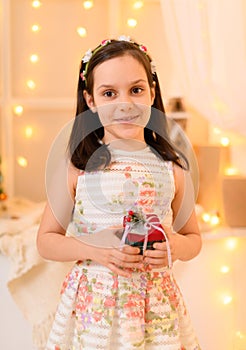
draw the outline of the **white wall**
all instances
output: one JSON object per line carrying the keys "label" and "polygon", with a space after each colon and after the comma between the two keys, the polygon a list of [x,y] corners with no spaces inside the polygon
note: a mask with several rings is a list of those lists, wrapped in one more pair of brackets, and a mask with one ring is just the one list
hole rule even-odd
{"label": "white wall", "polygon": [[[32,2],[28,0],[0,0],[0,14],[1,18],[0,33],[0,67],[1,71],[0,88],[0,150],[3,160],[3,170],[5,177],[5,188],[9,195],[23,196],[38,201],[45,198],[44,174],[47,155],[52,141],[64,124],[75,116],[75,100],[79,66],[82,56],[88,49],[96,46],[104,39],[112,36],[116,37],[122,34],[129,35],[137,41],[146,45],[156,64],[162,87],[163,97],[168,99],[168,86],[170,71],[170,65],[166,42],[166,35],[162,21],[160,2],[156,0],[145,1],[142,9],[134,10],[132,0],[102,0],[94,1],[94,7],[89,10],[84,10],[81,0],[43,1],[40,8],[35,9],[31,6]],[[196,138],[203,138],[206,133],[203,126],[200,128],[196,127],[195,133],[191,132]],[[19,166],[16,161],[17,156],[24,156],[29,164],[24,168]],[[13,107],[17,104],[23,106],[24,110],[22,116],[16,116],[13,112]],[[128,28],[126,19],[134,17],[139,22],[135,28]],[[87,29],[87,37],[81,38],[77,33],[77,29],[80,25]],[[36,84],[36,89],[30,90],[26,85],[27,79],[32,79]],[[33,128],[33,135],[29,139],[25,135],[25,130],[28,126]],[[39,62],[31,63],[29,59],[31,54],[39,55]],[[40,24],[41,30],[35,33],[31,30],[32,24]]]}

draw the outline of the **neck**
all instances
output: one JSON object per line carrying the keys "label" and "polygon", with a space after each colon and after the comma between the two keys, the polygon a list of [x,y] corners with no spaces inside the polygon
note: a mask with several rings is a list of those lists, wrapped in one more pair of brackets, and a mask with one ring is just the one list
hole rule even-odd
{"label": "neck", "polygon": [[119,140],[114,140],[110,142],[110,146],[115,149],[118,149],[128,151],[137,151],[145,148],[146,147],[146,143],[143,141],[128,139],[130,140],[124,139],[117,139]]}

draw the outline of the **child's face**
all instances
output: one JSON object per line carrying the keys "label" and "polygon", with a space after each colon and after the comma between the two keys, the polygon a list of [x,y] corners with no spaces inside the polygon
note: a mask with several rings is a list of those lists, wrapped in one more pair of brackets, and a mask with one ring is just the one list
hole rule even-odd
{"label": "child's face", "polygon": [[130,55],[123,56],[111,59],[95,67],[94,72],[94,76],[93,97],[86,92],[85,97],[88,105],[93,111],[97,111],[101,122],[104,127],[104,142],[109,143],[118,139],[127,139],[136,140],[144,142],[144,128],[149,120],[151,109],[155,95],[154,87],[150,88],[145,70],[141,63]]}

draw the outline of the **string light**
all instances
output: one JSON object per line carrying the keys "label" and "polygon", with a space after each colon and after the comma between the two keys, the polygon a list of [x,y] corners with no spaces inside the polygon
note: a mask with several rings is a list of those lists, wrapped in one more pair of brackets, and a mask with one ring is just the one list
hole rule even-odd
{"label": "string light", "polygon": [[238,337],[240,339],[244,339],[245,337],[245,336],[241,331],[237,331],[236,333],[236,337]]}
{"label": "string light", "polygon": [[31,126],[27,126],[25,129],[25,134],[26,138],[31,138],[33,135],[33,128]]}
{"label": "string light", "polygon": [[230,271],[230,267],[226,265],[222,265],[224,266],[221,266],[220,271],[221,273],[225,274],[229,272]]}
{"label": "string light", "polygon": [[143,1],[135,1],[133,5],[134,10],[135,9],[139,9],[143,7]]}
{"label": "string light", "polygon": [[240,173],[238,169],[237,168],[229,167],[230,168],[226,168],[224,172],[224,174],[228,176],[232,176],[239,175]]}
{"label": "string light", "polygon": [[41,5],[41,1],[37,0],[33,0],[35,1],[32,1],[32,7],[37,8],[39,8]]}
{"label": "string light", "polygon": [[31,90],[34,90],[36,87],[36,83],[32,80],[28,80],[26,83],[28,88]]}
{"label": "string light", "polygon": [[220,218],[218,214],[216,213],[212,214],[208,213],[204,213],[203,212],[202,217],[203,222],[204,222],[211,225],[212,226],[217,226],[220,222]]}
{"label": "string light", "polygon": [[137,23],[137,20],[133,18],[129,18],[127,21],[128,26],[131,27],[136,27]]}
{"label": "string light", "polygon": [[236,237],[232,237],[227,239],[226,238],[225,244],[227,248],[227,249],[232,250],[234,250],[236,247],[238,243],[238,241]]}
{"label": "string light", "polygon": [[221,137],[220,142],[222,146],[227,147],[230,143],[230,141],[228,137]]}
{"label": "string light", "polygon": [[211,217],[209,213],[203,213],[202,216],[202,220],[207,223],[209,223]]}
{"label": "string light", "polygon": [[22,105],[15,105],[13,110],[14,110],[15,115],[19,115],[18,116],[22,115],[24,109]]}
{"label": "string light", "polygon": [[87,32],[85,28],[83,27],[78,27],[77,30],[77,34],[78,32],[79,36],[84,37],[87,35]]}
{"label": "string light", "polygon": [[221,130],[219,128],[215,127],[213,129],[213,133],[217,135],[220,135],[221,134]]}
{"label": "string light", "polygon": [[34,63],[38,62],[39,58],[40,57],[36,54],[32,54],[30,57],[30,61],[33,63]]}
{"label": "string light", "polygon": [[215,226],[219,224],[220,223],[220,219],[218,215],[217,214],[213,214],[210,219],[210,224],[213,226]]}
{"label": "string light", "polygon": [[17,164],[18,162],[19,166],[23,167],[27,167],[28,163],[26,158],[22,156],[19,156],[17,159]]}
{"label": "string light", "polygon": [[32,25],[31,29],[33,32],[37,32],[40,31],[41,27],[39,26],[41,25],[35,24],[33,25]]}
{"label": "string light", "polygon": [[223,295],[222,297],[222,301],[224,305],[227,305],[231,303],[233,299],[231,295],[227,294],[229,295]]}
{"label": "string light", "polygon": [[84,8],[87,10],[92,8],[93,6],[93,1],[86,0],[88,1],[84,1],[83,4]]}
{"label": "string light", "polygon": [[131,18],[127,20],[127,23],[129,27],[136,27],[137,23],[137,20],[132,18]]}

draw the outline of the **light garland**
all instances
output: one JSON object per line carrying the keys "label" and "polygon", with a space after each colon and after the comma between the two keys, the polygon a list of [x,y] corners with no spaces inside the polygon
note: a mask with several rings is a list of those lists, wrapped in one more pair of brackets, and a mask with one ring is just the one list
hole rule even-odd
{"label": "light garland", "polygon": [[42,5],[41,1],[37,0],[33,0],[35,1],[32,1],[32,7],[34,8],[38,8]]}
{"label": "light garland", "polygon": [[85,1],[83,1],[83,7],[87,10],[91,9],[93,6],[93,1],[89,0]]}
{"label": "light garland", "polygon": [[33,24],[31,28],[32,32],[36,33],[40,31],[41,30],[41,26],[38,24]]}
{"label": "light garland", "polygon": [[25,137],[27,138],[31,138],[33,135],[33,128],[30,126],[26,126],[25,131]]}
{"label": "light garland", "polygon": [[221,137],[220,142],[221,145],[225,147],[229,146],[230,142],[230,139],[229,138],[224,136],[225,137]]}
{"label": "light garland", "polygon": [[225,274],[229,273],[230,269],[230,267],[226,265],[222,265],[224,266],[221,266],[220,271],[221,273]]}
{"label": "light garland", "polygon": [[232,296],[230,294],[226,294],[222,296],[222,301],[224,305],[226,305],[230,304],[233,300]]}
{"label": "light garland", "polygon": [[77,30],[78,35],[81,37],[86,37],[87,36],[87,32],[86,28],[82,27],[78,27]]}
{"label": "light garland", "polygon": [[32,80],[31,79],[26,82],[27,87],[31,90],[34,90],[36,87],[36,83]]}
{"label": "light garland", "polygon": [[39,61],[39,56],[36,54],[32,54],[30,57],[30,61],[33,63],[35,63]]}
{"label": "light garland", "polygon": [[203,222],[209,225],[213,228],[216,226],[218,226],[220,224],[221,220],[218,214],[216,213],[204,212],[206,213],[203,213],[201,217]]}
{"label": "light garland", "polygon": [[140,1],[135,1],[133,5],[133,8],[139,10],[137,9],[141,9],[142,8],[144,4],[143,1],[138,0]]}
{"label": "light garland", "polygon": [[17,158],[17,162],[19,166],[24,168],[27,167],[28,163],[27,159],[26,158],[22,156],[18,156]]}
{"label": "light garland", "polygon": [[134,28],[132,27],[136,27],[137,23],[137,20],[133,18],[129,18],[127,21],[127,24],[128,26]]}
{"label": "light garland", "polygon": [[15,106],[14,106],[13,110],[15,115],[19,115],[18,116],[22,115],[24,109],[22,105],[17,105]]}
{"label": "light garland", "polygon": [[231,237],[227,239],[226,238],[225,244],[227,249],[230,250],[235,250],[238,244],[238,239],[235,237]]}
{"label": "light garland", "polygon": [[224,172],[224,175],[228,176],[232,176],[239,175],[240,173],[240,172],[237,168],[231,167],[227,168],[226,168]]}

